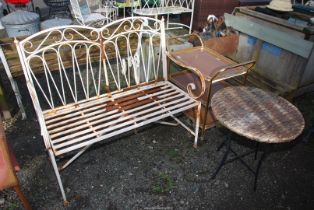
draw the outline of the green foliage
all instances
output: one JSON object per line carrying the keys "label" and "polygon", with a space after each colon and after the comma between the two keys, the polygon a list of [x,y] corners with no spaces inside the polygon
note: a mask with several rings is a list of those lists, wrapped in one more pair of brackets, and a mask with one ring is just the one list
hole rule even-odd
{"label": "green foliage", "polygon": [[179,156],[179,152],[178,151],[174,149],[171,149],[167,151],[167,155],[168,155],[170,159],[174,159]]}
{"label": "green foliage", "polygon": [[172,178],[167,173],[163,172],[162,171],[159,175],[158,179],[158,183],[157,184],[153,186],[153,192],[156,193],[168,193],[172,191],[174,187],[174,182]]}
{"label": "green foliage", "polygon": [[9,206],[8,209],[9,210],[13,210],[18,209],[19,206],[17,204],[13,204]]}

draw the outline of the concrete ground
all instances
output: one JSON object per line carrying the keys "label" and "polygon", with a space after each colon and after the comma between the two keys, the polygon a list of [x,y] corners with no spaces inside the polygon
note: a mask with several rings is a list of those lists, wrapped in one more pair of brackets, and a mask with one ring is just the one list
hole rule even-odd
{"label": "concrete ground", "polygon": [[[22,78],[18,83],[22,92],[24,102],[28,116],[27,120],[18,119],[10,125],[6,132],[9,143],[12,147],[22,168],[18,175],[23,189],[31,204],[34,209],[204,209],[314,209],[314,201],[313,197],[314,187],[314,135],[306,142],[302,141],[304,134],[292,143],[271,146],[271,151],[262,164],[256,192],[253,191],[253,175],[239,162],[234,162],[227,165],[222,169],[215,179],[210,178],[222,157],[224,149],[219,152],[215,151],[217,147],[229,131],[219,126],[207,131],[205,141],[200,143],[199,149],[192,148],[192,136],[181,127],[172,127],[154,124],[135,133],[131,133],[108,142],[95,145],[90,149],[61,174],[68,198],[70,203],[68,207],[63,206],[61,194],[51,165],[44,147],[37,120]],[[295,99],[295,104],[302,112],[306,120],[305,134],[314,124],[314,93],[310,93]],[[21,209],[21,205],[13,190],[9,189],[0,193],[0,208],[7,209]],[[241,152],[254,147],[254,143],[236,136],[234,143],[235,150]],[[14,104],[14,95],[10,90],[8,82],[4,81],[10,104]],[[252,164],[257,164],[251,156],[246,159]]]}

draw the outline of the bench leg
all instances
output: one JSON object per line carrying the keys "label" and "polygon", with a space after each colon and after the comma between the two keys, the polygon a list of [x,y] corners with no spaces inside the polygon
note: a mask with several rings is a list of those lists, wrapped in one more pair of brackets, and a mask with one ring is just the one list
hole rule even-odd
{"label": "bench leg", "polygon": [[191,34],[192,30],[194,15],[194,4],[193,2],[192,9],[192,10],[190,18],[191,18],[190,21],[189,33]]}
{"label": "bench leg", "polygon": [[51,149],[49,149],[48,152],[49,152],[49,156],[53,166],[57,179],[61,192],[64,202],[65,205],[68,204],[63,186],[60,175],[57,165],[54,155]]}
{"label": "bench leg", "polygon": [[173,126],[177,126],[180,124],[178,123],[174,123],[163,121],[157,121],[156,123],[163,125]]}
{"label": "bench leg", "polygon": [[76,154],[61,167],[60,166],[59,170],[63,170],[64,169],[68,166],[81,155],[94,144],[91,144],[85,147]]}
{"label": "bench leg", "polygon": [[196,122],[195,129],[195,133],[194,146],[193,144],[194,148],[197,148],[198,135],[199,131],[200,120],[201,110],[201,104],[200,102],[197,108],[197,113]]}
{"label": "bench leg", "polygon": [[171,117],[180,125],[188,131],[194,136],[195,136],[195,132],[180,120],[176,117],[172,115]]}

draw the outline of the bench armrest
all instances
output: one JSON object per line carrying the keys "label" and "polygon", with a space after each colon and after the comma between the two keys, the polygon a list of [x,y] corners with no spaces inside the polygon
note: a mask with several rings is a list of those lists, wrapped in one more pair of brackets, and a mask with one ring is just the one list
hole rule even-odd
{"label": "bench armrest", "polygon": [[196,68],[189,66],[186,65],[179,61],[173,56],[168,52],[167,53],[167,57],[173,62],[181,67],[182,67],[192,72],[198,76],[200,80],[201,84],[201,93],[197,95],[194,94],[193,91],[194,90],[196,89],[196,85],[194,83],[190,83],[187,85],[187,89],[188,93],[192,98],[197,99],[199,98],[205,93],[206,87],[205,79],[202,73]]}

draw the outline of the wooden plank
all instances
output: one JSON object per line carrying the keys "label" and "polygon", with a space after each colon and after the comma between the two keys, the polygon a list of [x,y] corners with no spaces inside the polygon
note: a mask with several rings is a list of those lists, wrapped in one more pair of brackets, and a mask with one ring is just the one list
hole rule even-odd
{"label": "wooden plank", "polygon": [[308,85],[313,84],[314,78],[314,48],[313,48],[310,56],[308,60],[308,63],[306,65],[302,79],[300,83],[300,86],[304,86]]}
{"label": "wooden plank", "polygon": [[291,36],[291,35],[272,28],[266,27],[258,23],[256,23],[244,17],[239,17],[235,16],[225,13],[225,21],[226,25],[232,27],[237,30],[244,33],[262,40],[277,46],[305,58],[308,58],[311,52],[313,46],[313,42],[312,42]]}

